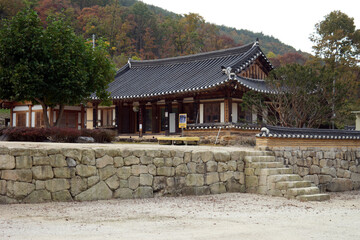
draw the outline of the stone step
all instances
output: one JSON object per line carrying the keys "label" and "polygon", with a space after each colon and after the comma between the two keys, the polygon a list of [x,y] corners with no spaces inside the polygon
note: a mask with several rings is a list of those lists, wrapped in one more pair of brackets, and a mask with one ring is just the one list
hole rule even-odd
{"label": "stone step", "polygon": [[245,156],[244,160],[246,161],[244,162],[275,162],[276,160],[275,156]]}
{"label": "stone step", "polygon": [[293,170],[289,168],[268,168],[264,169],[260,169],[260,175],[271,175],[288,174],[293,174]]}
{"label": "stone step", "polygon": [[268,180],[270,183],[274,183],[288,181],[302,181],[302,179],[299,175],[295,174],[281,174],[279,175],[272,175],[268,176]]}
{"label": "stone step", "polygon": [[284,181],[282,182],[277,182],[275,188],[281,190],[286,190],[292,188],[301,188],[310,187],[312,186],[311,182],[307,181]]}
{"label": "stone step", "polygon": [[319,188],[315,187],[304,187],[302,188],[291,188],[287,190],[287,196],[293,197],[301,195],[309,195],[318,194],[320,193]]}
{"label": "stone step", "polygon": [[326,194],[313,194],[309,195],[300,195],[295,198],[301,201],[325,201],[330,200],[330,195]]}
{"label": "stone step", "polygon": [[256,168],[254,169],[259,168],[283,168],[283,164],[278,162],[249,162],[251,163],[246,163],[246,167],[249,168]]}

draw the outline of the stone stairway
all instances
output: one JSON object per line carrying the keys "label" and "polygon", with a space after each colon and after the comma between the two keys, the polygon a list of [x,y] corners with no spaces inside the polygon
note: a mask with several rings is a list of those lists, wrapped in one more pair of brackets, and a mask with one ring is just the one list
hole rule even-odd
{"label": "stone stairway", "polygon": [[285,197],[289,199],[298,199],[301,201],[322,201],[329,200],[330,196],[327,194],[320,193],[320,189],[308,181],[304,181],[298,174],[293,173],[292,169],[285,167],[282,162],[278,162],[271,152],[262,152],[254,152],[250,155],[245,156],[245,176],[246,192],[262,194],[264,195],[279,196]]}

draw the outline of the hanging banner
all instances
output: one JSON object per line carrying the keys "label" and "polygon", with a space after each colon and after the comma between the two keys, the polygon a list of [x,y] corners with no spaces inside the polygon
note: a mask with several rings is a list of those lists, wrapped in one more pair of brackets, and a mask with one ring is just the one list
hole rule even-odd
{"label": "hanging banner", "polygon": [[186,128],[187,126],[187,115],[186,113],[184,114],[179,114],[179,128]]}

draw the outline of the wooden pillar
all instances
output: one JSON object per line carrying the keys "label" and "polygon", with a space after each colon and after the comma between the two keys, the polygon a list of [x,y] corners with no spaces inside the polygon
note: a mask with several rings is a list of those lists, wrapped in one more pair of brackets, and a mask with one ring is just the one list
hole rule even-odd
{"label": "wooden pillar", "polygon": [[145,127],[146,119],[145,114],[146,116],[145,112],[146,110],[145,106],[146,107],[144,102],[140,102],[139,107],[139,117],[138,121],[139,127],[139,137],[142,137],[145,132]]}
{"label": "wooden pillar", "polygon": [[29,112],[28,126],[31,127],[33,126],[31,126],[32,118],[32,105],[29,105],[29,109],[28,114]]}
{"label": "wooden pillar", "polygon": [[93,105],[93,127],[94,129],[97,128],[98,112],[98,105],[99,104],[95,103]]}
{"label": "wooden pillar", "polygon": [[152,133],[155,134],[153,133],[157,133],[159,132],[158,127],[159,126],[158,119],[162,119],[158,116],[158,113],[157,102],[153,102],[151,103],[152,107]]}
{"label": "wooden pillar", "polygon": [[169,116],[172,111],[172,100],[166,99],[165,102],[165,135],[168,136],[169,136],[170,131],[169,124]]}
{"label": "wooden pillar", "polygon": [[230,88],[226,88],[225,99],[225,107],[224,105],[225,109],[225,116],[224,118],[225,122],[232,122],[232,116],[231,118],[232,112],[232,105],[231,90]]}
{"label": "wooden pillar", "polygon": [[[81,129],[85,129],[85,114],[86,114],[84,105],[81,105]],[[50,109],[50,115],[52,114]]]}
{"label": "wooden pillar", "polygon": [[115,107],[116,121],[117,129],[118,133],[122,133],[122,113],[123,103],[121,102],[117,102]]}

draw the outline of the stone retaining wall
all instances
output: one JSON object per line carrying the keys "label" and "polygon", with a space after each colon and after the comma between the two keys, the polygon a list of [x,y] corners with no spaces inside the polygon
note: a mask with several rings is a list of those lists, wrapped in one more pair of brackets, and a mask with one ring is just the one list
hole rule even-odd
{"label": "stone retaining wall", "polygon": [[313,147],[273,147],[269,149],[275,153],[275,155],[278,161],[282,161],[286,165],[293,169],[294,173],[299,174],[305,180],[309,180],[319,187],[323,191],[347,191],[360,189],[360,148],[349,148],[345,147],[341,148],[331,148],[323,147],[325,148]]}
{"label": "stone retaining wall", "polygon": [[245,192],[244,173],[244,151],[198,151],[162,150],[136,150],[116,148],[112,149],[85,149],[79,148],[43,149],[39,148],[35,149],[0,147],[0,203],[30,203],[50,201],[84,201],[117,198],[142,198],[166,195],[176,196],[181,195],[190,195],[213,194],[229,192]]}

